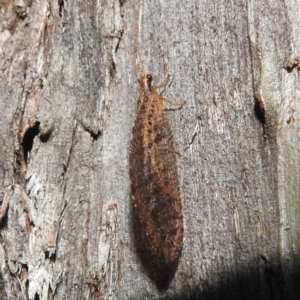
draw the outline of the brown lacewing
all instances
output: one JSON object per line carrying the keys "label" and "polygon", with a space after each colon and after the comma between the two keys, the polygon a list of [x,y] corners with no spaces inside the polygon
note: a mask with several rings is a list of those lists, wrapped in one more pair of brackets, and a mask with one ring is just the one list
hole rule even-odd
{"label": "brown lacewing", "polygon": [[169,79],[169,75],[164,82],[156,86],[152,86],[152,76],[146,73],[141,57],[140,51],[138,46],[138,60],[136,64],[124,42],[125,48],[140,76],[139,80],[141,91],[138,101],[136,115],[132,131],[129,159],[131,189],[135,220],[135,238],[137,250],[141,260],[149,276],[160,290],[167,288],[175,273],[182,249],[184,232],[183,223],[182,203],[179,184],[179,178],[177,170],[176,157],[179,154],[175,147],[173,135],[166,116],[164,102],[169,103],[171,107],[181,108],[185,102],[177,104],[165,99],[157,90],[166,86]]}

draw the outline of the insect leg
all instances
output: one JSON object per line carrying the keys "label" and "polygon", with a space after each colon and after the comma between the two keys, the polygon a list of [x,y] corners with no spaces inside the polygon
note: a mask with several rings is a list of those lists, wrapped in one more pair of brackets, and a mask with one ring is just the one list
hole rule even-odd
{"label": "insect leg", "polygon": [[176,110],[182,108],[182,107],[186,102],[187,101],[183,101],[179,103],[176,103],[163,97],[163,100],[170,104],[172,106],[177,108],[172,108],[173,110],[176,109]]}

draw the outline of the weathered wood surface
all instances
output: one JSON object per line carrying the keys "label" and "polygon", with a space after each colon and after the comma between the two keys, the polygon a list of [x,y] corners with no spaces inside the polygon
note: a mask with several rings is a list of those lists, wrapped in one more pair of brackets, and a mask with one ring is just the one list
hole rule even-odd
{"label": "weathered wood surface", "polygon": [[[0,96],[1,118],[0,134],[1,232],[0,262],[5,291],[1,291],[3,299],[187,299],[298,299],[299,291],[300,214],[299,167],[299,64],[300,46],[299,21],[300,3],[296,1],[149,1],[57,1],[1,0],[0,5]],[[167,87],[164,96],[175,101],[188,101],[180,111],[168,112],[177,147],[183,156],[177,161],[184,209],[185,235],[182,253],[176,274],[167,291],[160,295],[143,269],[134,245],[128,159],[130,138],[139,92],[138,75],[121,42],[125,25],[128,46],[134,54],[139,27],[142,57],[156,84],[161,82],[169,72],[173,84]]]}

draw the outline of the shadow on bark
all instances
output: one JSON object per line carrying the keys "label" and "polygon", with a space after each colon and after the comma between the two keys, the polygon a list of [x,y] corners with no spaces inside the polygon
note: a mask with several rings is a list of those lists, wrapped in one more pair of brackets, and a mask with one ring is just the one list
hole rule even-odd
{"label": "shadow on bark", "polygon": [[254,300],[258,299],[271,300],[298,300],[300,293],[300,264],[294,267],[294,270],[284,283],[284,281],[280,267],[275,267],[266,264],[259,274],[257,268],[249,269],[237,276],[224,275],[215,280],[219,283],[215,285],[207,285],[203,282],[193,287],[187,286],[187,288],[179,294],[172,297],[162,297],[159,299],[168,300],[203,300]]}
{"label": "shadow on bark", "polygon": [[[239,276],[233,276],[225,275],[215,279],[219,283],[215,285],[204,284],[206,282],[201,282],[195,286],[187,286],[177,295],[171,297],[162,295],[159,299],[162,300],[241,300],[255,300],[259,299],[270,300],[298,300],[300,293],[300,284],[299,280],[300,276],[300,264],[294,267],[294,270],[284,284],[281,271],[279,267],[266,266],[262,272],[258,274],[256,269],[249,269]],[[5,290],[2,275],[0,272],[0,299],[6,300],[7,298]],[[141,299],[138,295],[134,300]]]}

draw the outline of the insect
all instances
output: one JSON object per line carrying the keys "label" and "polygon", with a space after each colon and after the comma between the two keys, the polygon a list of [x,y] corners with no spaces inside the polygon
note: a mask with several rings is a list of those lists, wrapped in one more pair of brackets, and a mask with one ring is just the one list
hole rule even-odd
{"label": "insect", "polygon": [[129,171],[131,183],[131,189],[135,220],[134,232],[137,250],[143,264],[150,278],[155,282],[158,289],[166,289],[175,274],[183,245],[183,238],[184,234],[182,205],[176,161],[177,154],[172,133],[165,112],[165,102],[175,108],[180,108],[185,102],[177,104],[165,99],[157,90],[166,86],[169,80],[169,75],[162,84],[152,87],[152,76],[146,73],[139,53],[137,65],[124,45],[140,75],[139,81],[141,90],[138,101],[136,115],[132,131],[129,159]]}

